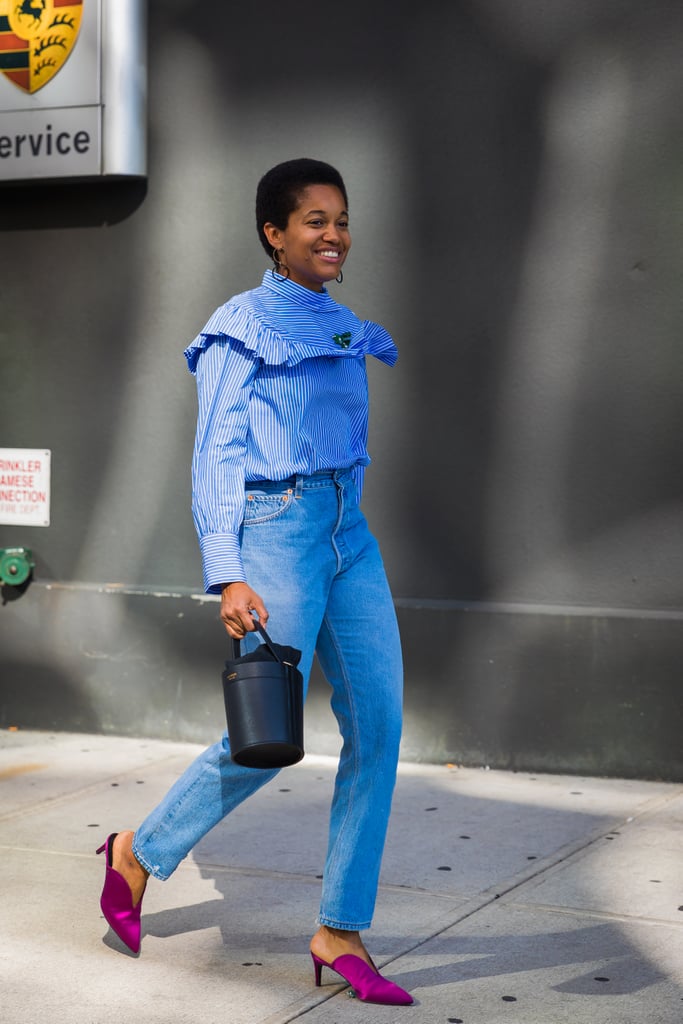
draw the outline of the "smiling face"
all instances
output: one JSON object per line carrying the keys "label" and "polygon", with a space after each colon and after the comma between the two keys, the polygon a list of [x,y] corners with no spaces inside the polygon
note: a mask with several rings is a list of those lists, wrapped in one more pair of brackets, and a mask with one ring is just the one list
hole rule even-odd
{"label": "smiling face", "polygon": [[270,223],[265,224],[263,230],[271,246],[279,252],[280,263],[289,270],[289,279],[313,291],[321,291],[324,284],[337,277],[351,246],[351,239],[348,223],[348,214],[342,194],[335,185],[310,185],[301,194],[299,204],[289,217],[287,227],[283,230]]}

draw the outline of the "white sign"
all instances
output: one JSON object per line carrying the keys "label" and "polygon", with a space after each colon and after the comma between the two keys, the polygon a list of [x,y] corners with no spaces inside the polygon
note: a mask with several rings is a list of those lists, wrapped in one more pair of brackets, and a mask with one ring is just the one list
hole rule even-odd
{"label": "white sign", "polygon": [[146,0],[0,0],[0,182],[43,179],[90,178],[106,175],[140,177],[146,175]]}
{"label": "white sign", "polygon": [[74,108],[45,111],[13,112],[0,115],[0,177],[27,180],[33,178],[98,175],[100,170],[100,111],[98,107]]}
{"label": "white sign", "polygon": [[50,526],[50,481],[51,451],[43,449],[20,449],[0,448],[0,524],[13,525]]}

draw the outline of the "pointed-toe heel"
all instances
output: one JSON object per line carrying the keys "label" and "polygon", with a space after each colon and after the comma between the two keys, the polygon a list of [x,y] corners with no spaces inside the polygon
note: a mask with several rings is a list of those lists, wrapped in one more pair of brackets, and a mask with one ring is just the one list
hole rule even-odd
{"label": "pointed-toe heel", "polygon": [[106,851],[106,860],[105,879],[100,901],[101,910],[108,924],[125,945],[134,953],[139,953],[141,942],[141,914],[142,898],[134,907],[130,887],[122,875],[113,868],[112,861],[113,843],[118,833],[114,833],[109,836],[105,842],[96,852],[100,854]]}
{"label": "pointed-toe heel", "polygon": [[384,978],[376,972],[360,957],[350,954],[343,955],[329,963],[311,953],[314,965],[316,987],[321,985],[322,968],[326,967],[338,974],[351,986],[360,1001],[384,1005],[409,1005],[413,1003],[413,998],[409,993],[394,983]]}

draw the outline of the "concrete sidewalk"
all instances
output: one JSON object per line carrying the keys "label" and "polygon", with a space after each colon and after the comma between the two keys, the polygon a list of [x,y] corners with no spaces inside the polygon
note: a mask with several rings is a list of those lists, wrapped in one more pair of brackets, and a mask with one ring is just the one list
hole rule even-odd
{"label": "concrete sidewalk", "polygon": [[133,958],[110,932],[98,909],[105,862],[93,852],[109,832],[136,825],[200,748],[193,745],[88,735],[1,731],[0,736],[0,847],[2,854],[0,917],[0,1002],[2,1024],[280,1024],[300,1018],[306,1024],[345,1022],[499,1024],[681,1024],[683,1009],[683,785],[402,764],[398,782],[375,921],[365,940],[385,974],[412,992],[416,1004],[406,1008],[371,1006],[354,999],[324,971],[322,989],[315,989],[307,944],[315,925],[335,760],[309,756],[282,774],[206,837],[168,883],[150,883],[144,904],[142,953]]}

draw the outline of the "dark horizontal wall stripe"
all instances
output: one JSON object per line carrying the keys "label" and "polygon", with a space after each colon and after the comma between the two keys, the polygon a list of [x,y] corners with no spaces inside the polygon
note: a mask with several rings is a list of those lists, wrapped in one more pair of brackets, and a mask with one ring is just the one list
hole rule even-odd
{"label": "dark horizontal wall stripe", "polygon": [[[683,652],[680,623],[674,620],[486,611],[475,615],[463,610],[408,609],[397,607],[405,658],[405,721],[402,756],[410,761],[574,774],[683,781],[683,716],[678,683]],[[220,676],[226,654],[226,638],[218,616],[219,604],[196,592],[176,593],[33,584],[23,596],[0,607],[0,625],[6,638],[0,684],[0,727],[89,731],[212,743],[225,727]],[[310,753],[335,754],[340,738],[329,705],[329,689],[316,662],[305,717],[305,744]],[[35,637],[54,637],[42,651]],[[51,628],[55,620],[63,624],[58,635]]]}

